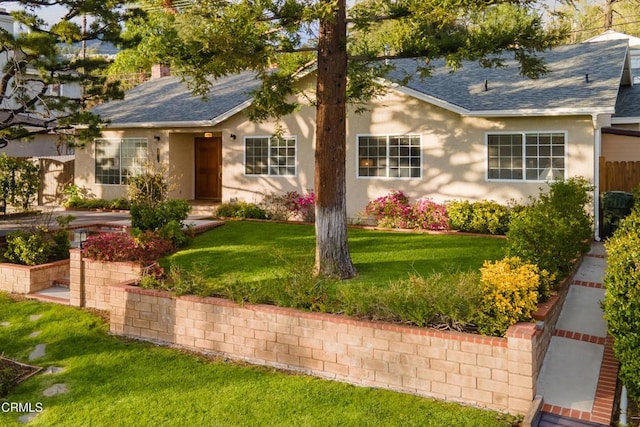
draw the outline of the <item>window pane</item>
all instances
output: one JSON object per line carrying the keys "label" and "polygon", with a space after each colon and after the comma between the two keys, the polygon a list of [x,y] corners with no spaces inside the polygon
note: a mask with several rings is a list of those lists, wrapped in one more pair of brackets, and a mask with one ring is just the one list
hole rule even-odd
{"label": "window pane", "polygon": [[285,176],[295,175],[295,138],[288,137],[286,138],[281,138],[278,137],[270,139],[270,156],[269,160],[272,166],[270,170],[270,175]]}
{"label": "window pane", "polygon": [[522,152],[522,134],[497,134],[495,135],[488,135],[487,139],[488,171],[487,175],[489,179],[497,179],[518,180],[522,179],[522,169],[523,165]]}
{"label": "window pane", "polygon": [[144,138],[126,138],[124,139],[97,139],[95,142],[95,182],[101,184],[126,184],[128,177],[141,173],[147,160],[147,140]]}
{"label": "window pane", "polygon": [[534,133],[527,135],[526,139],[527,143],[527,159],[526,163],[527,167],[526,176],[527,180],[550,180],[564,177],[565,161],[564,157],[565,149],[565,137],[563,133]]}
{"label": "window pane", "polygon": [[268,138],[245,138],[245,174],[250,175],[260,175],[268,173]]}
{"label": "window pane", "polygon": [[358,137],[358,150],[359,154],[358,163],[358,176],[365,177],[386,176],[387,157],[386,153],[387,149],[386,137],[364,136]]}

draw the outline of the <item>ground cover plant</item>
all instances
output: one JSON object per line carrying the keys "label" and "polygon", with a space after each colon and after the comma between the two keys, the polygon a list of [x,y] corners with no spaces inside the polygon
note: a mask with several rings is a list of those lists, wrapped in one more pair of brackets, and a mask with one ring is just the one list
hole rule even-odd
{"label": "ground cover plant", "polygon": [[[13,301],[0,292],[0,321],[11,324],[0,328],[1,349],[6,356],[24,361],[37,343],[47,343],[45,355],[36,361],[40,366],[65,368],[58,374],[38,374],[14,388],[6,398],[12,402],[41,402],[44,410],[28,425],[35,426],[74,426],[151,425],[174,426],[194,425],[257,426],[287,425],[322,426],[334,425],[349,426],[463,426],[504,427],[517,425],[517,419],[504,414],[377,389],[357,387],[306,376],[284,373],[271,368],[253,367],[194,355],[109,335],[105,321],[96,315],[79,309],[31,301]],[[22,426],[17,420],[21,414],[0,412],[0,426]],[[42,391],[56,383],[65,384],[69,392],[51,397],[44,397]],[[42,315],[38,320],[30,321],[30,315]],[[36,330],[41,332],[37,338],[28,336]]]}

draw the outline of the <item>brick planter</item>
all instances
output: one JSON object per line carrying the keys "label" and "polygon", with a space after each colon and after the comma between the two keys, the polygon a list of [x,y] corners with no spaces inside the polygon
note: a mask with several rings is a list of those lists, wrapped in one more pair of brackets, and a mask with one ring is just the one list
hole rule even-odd
{"label": "brick planter", "polygon": [[70,305],[74,306],[95,308],[105,310],[112,310],[109,301],[109,285],[125,281],[135,280],[139,278],[142,267],[138,264],[131,262],[109,262],[95,261],[82,258],[80,249],[72,249],[70,252]]}
{"label": "brick planter", "polygon": [[8,292],[27,294],[36,292],[51,287],[54,280],[67,277],[69,276],[70,268],[70,260],[62,260],[55,262],[33,266],[27,266],[15,264],[4,263],[0,263],[0,290]]}
{"label": "brick planter", "polygon": [[540,363],[537,359],[540,334],[532,323],[514,325],[503,338],[354,320],[345,316],[302,312],[297,310],[264,305],[239,305],[223,299],[188,296],[176,297],[167,292],[143,289],[127,284],[111,285],[109,301],[111,307],[110,330],[114,334],[216,354],[257,364],[277,367],[355,384],[382,388],[471,404],[518,414],[527,413],[535,394],[535,387]]}

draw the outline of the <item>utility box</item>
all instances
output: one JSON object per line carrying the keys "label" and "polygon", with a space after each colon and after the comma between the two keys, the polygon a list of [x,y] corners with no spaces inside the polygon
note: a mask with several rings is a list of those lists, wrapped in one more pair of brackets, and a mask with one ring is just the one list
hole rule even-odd
{"label": "utility box", "polygon": [[601,237],[606,238],[610,237],[618,227],[621,220],[631,213],[633,207],[634,201],[633,193],[621,191],[609,191],[601,194],[601,206],[602,220]]}

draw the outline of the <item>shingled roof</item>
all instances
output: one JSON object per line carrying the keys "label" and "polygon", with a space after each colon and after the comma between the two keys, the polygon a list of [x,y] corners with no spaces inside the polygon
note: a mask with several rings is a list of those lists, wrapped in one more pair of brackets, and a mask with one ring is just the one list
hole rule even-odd
{"label": "shingled roof", "polygon": [[[531,79],[520,75],[516,61],[508,60],[503,68],[485,68],[476,62],[465,62],[462,68],[452,73],[444,65],[442,61],[431,63],[435,66],[431,76],[423,79],[415,77],[401,85],[414,92],[464,115],[500,115],[606,113],[613,113],[627,53],[626,41],[615,40],[602,42],[561,46],[542,54],[549,71],[538,79]],[[415,76],[419,63],[413,59],[395,60],[396,70],[389,75],[392,80],[401,81],[408,76]]]}
{"label": "shingled roof", "polygon": [[212,85],[208,98],[193,95],[187,84],[179,77],[165,77],[152,79],[135,87],[126,93],[123,100],[112,101],[95,107],[92,111],[116,125],[139,126],[146,126],[161,123],[178,127],[197,124],[206,125],[212,125],[227,117],[229,113],[248,104],[252,97],[250,92],[260,85],[253,72],[244,72],[239,74],[223,77],[212,81]]}
{"label": "shingled roof", "polygon": [[[392,61],[396,68],[387,76],[397,90],[464,115],[477,116],[574,115],[604,113],[614,114],[628,49],[626,41],[615,40],[563,46],[542,53],[549,71],[537,80],[521,76],[516,61],[507,59],[503,68],[485,68],[476,62],[464,62],[462,68],[452,73],[441,61],[433,61],[434,68],[431,77],[419,78],[420,59],[404,59]],[[111,121],[113,125],[128,126],[150,126],[162,124],[168,126],[214,125],[249,105],[252,91],[259,86],[259,82],[251,71],[214,80],[208,99],[193,95],[185,83],[178,77],[165,77],[150,80],[127,92],[124,100],[112,101],[94,108],[94,112]],[[638,91],[634,91],[624,104],[620,104],[618,108],[639,108],[636,99]]]}
{"label": "shingled roof", "polygon": [[616,112],[613,117],[617,119],[632,118],[636,119],[640,117],[640,85],[631,86],[621,87],[620,90],[616,105]]}

